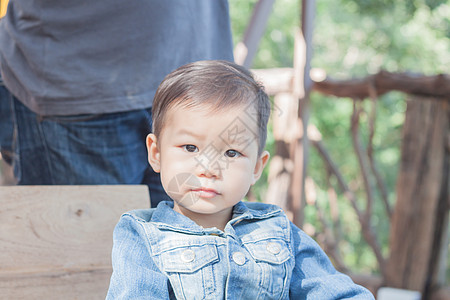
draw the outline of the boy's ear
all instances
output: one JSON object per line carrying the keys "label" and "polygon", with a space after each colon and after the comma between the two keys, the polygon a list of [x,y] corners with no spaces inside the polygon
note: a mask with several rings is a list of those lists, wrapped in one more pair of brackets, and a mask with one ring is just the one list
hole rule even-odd
{"label": "boy's ear", "polygon": [[160,167],[160,154],[159,149],[157,143],[157,139],[155,135],[151,133],[147,135],[146,142],[148,153],[148,161],[155,172],[159,173],[161,168]]}
{"label": "boy's ear", "polygon": [[252,184],[255,184],[257,181],[261,176],[263,170],[267,163],[269,159],[270,155],[268,151],[263,151],[263,152],[258,159],[258,160],[255,167],[253,175],[253,180]]}

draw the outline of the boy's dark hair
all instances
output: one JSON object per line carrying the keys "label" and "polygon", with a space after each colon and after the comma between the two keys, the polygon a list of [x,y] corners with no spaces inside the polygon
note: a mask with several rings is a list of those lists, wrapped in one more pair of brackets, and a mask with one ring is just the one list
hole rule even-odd
{"label": "boy's dark hair", "polygon": [[258,83],[247,69],[231,62],[219,60],[208,60],[191,63],[183,66],[177,69],[166,76],[159,86],[155,95],[152,109],[153,127],[154,134],[159,137],[166,120],[166,113],[170,108],[180,105],[187,107],[194,107],[198,105],[209,104],[215,112],[225,108],[242,105],[250,108],[254,108],[256,112],[256,117],[251,109],[247,112],[253,115],[258,126],[258,151],[261,155],[265,145],[267,134],[267,125],[270,113],[270,104],[269,99],[262,85]]}

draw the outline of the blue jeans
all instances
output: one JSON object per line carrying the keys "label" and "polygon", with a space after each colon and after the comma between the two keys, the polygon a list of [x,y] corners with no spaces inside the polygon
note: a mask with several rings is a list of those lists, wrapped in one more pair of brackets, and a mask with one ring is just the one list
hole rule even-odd
{"label": "blue jeans", "polygon": [[153,208],[162,200],[169,199],[161,185],[159,174],[154,172],[148,164],[145,139],[151,128],[151,109],[138,110],[126,112],[94,115],[52,116],[40,116],[30,110],[14,97],[12,97],[12,116],[15,134],[13,140],[12,148],[14,152],[13,159],[14,173],[19,185],[78,185],[101,184],[145,184],[149,186],[151,201]]}
{"label": "blue jeans", "polygon": [[12,149],[13,133],[13,124],[11,108],[12,100],[12,96],[10,92],[5,87],[0,75],[0,152],[4,161],[9,164],[11,164],[13,155]]}

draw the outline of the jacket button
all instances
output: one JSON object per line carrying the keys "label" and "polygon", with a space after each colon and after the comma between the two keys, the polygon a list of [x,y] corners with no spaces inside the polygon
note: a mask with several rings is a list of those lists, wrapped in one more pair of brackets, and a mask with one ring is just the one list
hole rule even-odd
{"label": "jacket button", "polygon": [[276,254],[280,253],[281,249],[281,247],[279,243],[273,242],[269,242],[268,244],[267,242],[266,249],[272,254]]}
{"label": "jacket button", "polygon": [[241,252],[235,252],[234,254],[233,252],[232,258],[234,262],[238,265],[244,265],[246,261],[246,259],[245,255]]}
{"label": "jacket button", "polygon": [[187,263],[190,262],[194,261],[195,257],[195,252],[193,250],[189,249],[186,250],[182,252],[181,257],[182,261]]}

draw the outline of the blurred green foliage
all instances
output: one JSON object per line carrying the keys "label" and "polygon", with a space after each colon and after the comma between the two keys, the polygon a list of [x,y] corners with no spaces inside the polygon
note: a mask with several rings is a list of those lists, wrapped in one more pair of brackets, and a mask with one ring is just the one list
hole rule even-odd
{"label": "blurred green foliage", "polygon": [[[312,67],[324,69],[329,77],[336,79],[349,79],[353,77],[364,77],[384,69],[393,72],[413,72],[428,75],[440,73],[450,73],[450,0],[316,0],[316,14],[314,18],[313,52]],[[320,129],[324,143],[349,185],[354,189],[362,207],[365,199],[362,180],[356,157],[353,152],[350,130],[350,118],[353,107],[351,99],[328,97],[312,92],[310,122]],[[395,199],[395,187],[400,154],[401,132],[406,104],[406,95],[396,92],[381,96],[378,102],[374,148],[377,165],[389,190],[389,201],[393,206]],[[260,43],[259,50],[253,62],[252,68],[293,67],[294,33],[299,29],[301,10],[301,0],[276,0],[263,38]],[[354,272],[378,273],[377,264],[372,252],[361,236],[359,224],[352,208],[343,196],[339,194],[338,199],[343,234],[339,248],[345,262]],[[235,44],[242,40],[254,6],[257,0],[229,0],[233,34]],[[317,153],[311,148],[307,173],[317,184],[318,205],[329,213],[326,173],[323,163]],[[389,222],[380,198],[377,193],[372,223],[378,235],[384,254],[388,255]],[[305,210],[305,219],[320,231],[316,208],[308,205]],[[370,104],[368,100],[364,105],[368,112],[361,117],[361,140],[364,144],[368,141],[367,122]],[[267,171],[253,191],[262,201],[266,188]],[[273,137],[269,135],[267,148],[273,152]],[[339,192],[336,182],[332,179],[333,187]]]}

